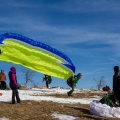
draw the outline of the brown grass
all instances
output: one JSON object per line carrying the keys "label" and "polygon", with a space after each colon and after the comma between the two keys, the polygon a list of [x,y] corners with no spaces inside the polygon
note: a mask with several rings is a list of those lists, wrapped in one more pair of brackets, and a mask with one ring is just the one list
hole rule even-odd
{"label": "brown grass", "polygon": [[[75,119],[78,120],[120,120],[118,119],[112,119],[98,116],[94,115],[91,115],[89,112],[90,106],[86,104],[67,104],[51,102],[43,101],[38,102],[34,101],[21,101],[21,103],[19,104],[14,104],[14,105],[9,102],[1,102],[0,105],[0,118],[5,117],[11,120],[57,120],[57,119],[52,117],[51,115],[55,113],[62,114],[70,115],[72,116],[79,117]],[[93,95],[98,95],[102,97],[105,93],[93,93],[89,92],[87,93],[74,93],[73,96],[74,94],[73,98],[81,98],[88,97],[86,98],[93,97],[95,96]],[[47,96],[53,96],[61,98],[67,98],[69,97],[65,94],[57,94],[53,95],[54,94],[50,95]]]}

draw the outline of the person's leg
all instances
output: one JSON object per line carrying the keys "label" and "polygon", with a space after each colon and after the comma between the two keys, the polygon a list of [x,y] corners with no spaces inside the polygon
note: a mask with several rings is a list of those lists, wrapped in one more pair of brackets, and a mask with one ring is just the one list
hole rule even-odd
{"label": "person's leg", "polygon": [[16,90],[14,89],[12,89],[12,104],[15,104],[15,102]]}
{"label": "person's leg", "polygon": [[4,80],[4,91],[6,88],[6,82]]}
{"label": "person's leg", "polygon": [[3,81],[3,90],[7,89],[6,88],[6,83],[7,82]]}
{"label": "person's leg", "polygon": [[116,98],[114,94],[112,93],[110,96],[111,99],[113,103],[113,105],[116,105]]}
{"label": "person's leg", "polygon": [[20,103],[20,99],[19,94],[17,89],[16,92],[16,97],[17,103]]}
{"label": "person's leg", "polygon": [[68,86],[72,87],[72,81],[71,83],[68,79],[67,82]]}
{"label": "person's leg", "polygon": [[0,90],[2,88],[1,85],[1,80],[0,83]]}
{"label": "person's leg", "polygon": [[4,88],[4,81],[1,81],[1,90],[5,89]]}
{"label": "person's leg", "polygon": [[3,81],[2,85],[2,89],[5,90],[5,82]]}
{"label": "person's leg", "polygon": [[46,81],[46,85],[47,89],[49,86],[48,85],[48,81]]}
{"label": "person's leg", "polygon": [[115,100],[116,101],[114,101],[116,106],[119,106],[119,95],[118,94],[114,94]]}
{"label": "person's leg", "polygon": [[68,92],[68,96],[71,96],[74,90],[74,86],[75,87],[73,83],[71,86],[72,89]]}

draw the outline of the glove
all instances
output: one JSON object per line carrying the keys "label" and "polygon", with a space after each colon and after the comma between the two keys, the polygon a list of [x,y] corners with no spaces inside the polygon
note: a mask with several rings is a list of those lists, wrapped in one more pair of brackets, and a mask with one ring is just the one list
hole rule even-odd
{"label": "glove", "polygon": [[18,83],[16,87],[18,88],[16,89],[20,89],[21,85]]}
{"label": "glove", "polygon": [[17,85],[15,85],[14,88],[17,89],[18,89]]}

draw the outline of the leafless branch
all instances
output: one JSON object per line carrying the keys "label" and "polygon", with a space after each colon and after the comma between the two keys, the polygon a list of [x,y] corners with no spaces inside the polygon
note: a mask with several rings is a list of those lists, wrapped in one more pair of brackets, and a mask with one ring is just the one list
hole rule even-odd
{"label": "leafless branch", "polygon": [[32,78],[35,76],[35,72],[29,69],[26,69],[26,68],[22,70],[23,73],[25,77],[25,85],[29,84],[27,83],[29,82],[33,82]]}

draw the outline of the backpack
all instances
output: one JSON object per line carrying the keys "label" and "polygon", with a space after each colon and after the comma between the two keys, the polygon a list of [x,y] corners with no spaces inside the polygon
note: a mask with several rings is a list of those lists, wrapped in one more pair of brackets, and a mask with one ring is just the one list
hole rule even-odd
{"label": "backpack", "polygon": [[68,86],[72,87],[73,80],[72,82],[72,80],[73,76],[72,76],[68,78],[67,81]]}

